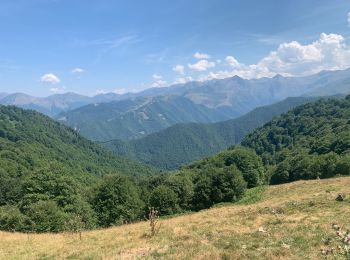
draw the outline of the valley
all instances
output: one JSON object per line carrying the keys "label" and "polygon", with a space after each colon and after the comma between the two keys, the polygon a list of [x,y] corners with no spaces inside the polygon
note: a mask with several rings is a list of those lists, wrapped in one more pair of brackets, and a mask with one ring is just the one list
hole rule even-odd
{"label": "valley", "polygon": [[207,259],[211,260],[252,259],[329,259],[350,260],[350,3],[346,0],[296,0],[292,1],[270,0],[115,1],[51,0],[0,0],[0,149],[0,260],[113,259]]}

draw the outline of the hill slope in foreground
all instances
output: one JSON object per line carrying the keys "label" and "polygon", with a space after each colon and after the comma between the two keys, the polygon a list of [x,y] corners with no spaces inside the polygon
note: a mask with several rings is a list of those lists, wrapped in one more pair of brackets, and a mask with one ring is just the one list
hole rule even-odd
{"label": "hill slope in foreground", "polygon": [[[332,223],[336,223],[345,229],[350,228],[349,217],[350,211],[349,198],[341,202],[334,200],[338,193],[349,193],[350,177],[345,177],[325,180],[301,181],[283,185],[257,188],[248,191],[247,196],[239,203],[225,205],[196,213],[159,221],[161,225],[159,233],[151,239],[149,235],[149,222],[144,222],[82,233],[82,241],[77,234],[37,234],[29,235],[25,234],[0,232],[0,259],[49,259],[53,258],[118,259],[152,258],[215,259],[322,259],[321,249],[326,247],[323,240],[331,239],[329,247],[337,248],[339,242],[332,227]],[[337,259],[343,259],[338,254]]]}

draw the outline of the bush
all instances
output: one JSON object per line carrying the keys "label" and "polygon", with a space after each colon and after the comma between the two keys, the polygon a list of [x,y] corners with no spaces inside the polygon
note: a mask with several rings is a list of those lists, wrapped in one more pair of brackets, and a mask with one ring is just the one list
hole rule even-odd
{"label": "bush", "polygon": [[218,168],[208,168],[200,172],[200,173],[195,181],[194,197],[193,200],[194,209],[197,210],[208,208],[217,203],[226,202],[234,202],[243,196],[245,190],[247,186],[247,184],[244,179],[241,172],[235,167],[231,166],[232,167]]}
{"label": "bush", "polygon": [[39,201],[31,205],[26,208],[25,213],[30,220],[32,225],[31,228],[32,231],[41,232],[59,232],[65,230],[65,223],[68,219],[68,215],[61,210],[54,201],[49,200],[47,201]]}
{"label": "bush", "polygon": [[97,189],[96,195],[93,199],[93,207],[97,214],[100,225],[105,227],[117,224],[121,224],[133,221],[140,218],[142,214],[144,205],[140,198],[139,192],[136,186],[127,176],[115,175],[106,177]]}
{"label": "bush", "polygon": [[192,172],[188,171],[181,171],[183,172],[178,172],[174,174],[169,175],[169,176],[165,182],[166,187],[167,186],[174,191],[179,199],[179,205],[181,209],[185,210],[189,210],[193,207],[191,203],[193,198],[194,192],[193,176]]}
{"label": "bush", "polygon": [[174,214],[179,212],[180,210],[178,203],[178,198],[175,192],[167,186],[161,185],[156,188],[152,193],[150,199],[150,205],[159,212],[160,215],[169,215]]}
{"label": "bush", "polygon": [[31,225],[29,220],[26,216],[21,213],[17,207],[11,206],[3,206],[5,207],[0,207],[0,228],[1,230],[12,231],[24,231],[28,230]]}

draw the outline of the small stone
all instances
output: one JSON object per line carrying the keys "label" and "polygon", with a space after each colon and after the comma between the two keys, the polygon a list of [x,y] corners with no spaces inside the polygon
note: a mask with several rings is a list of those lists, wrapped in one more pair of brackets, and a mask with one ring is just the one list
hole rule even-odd
{"label": "small stone", "polygon": [[325,238],[327,239],[323,239],[323,241],[325,245],[329,245],[331,241],[331,238]]}
{"label": "small stone", "polygon": [[287,244],[283,243],[282,246],[284,248],[288,248],[288,250],[291,246]]}
{"label": "small stone", "polygon": [[259,230],[258,231],[263,233],[267,233],[266,229],[265,231],[263,227],[259,227]]}
{"label": "small stone", "polygon": [[333,229],[339,231],[340,230],[340,226],[334,223],[333,222],[332,227]]}
{"label": "small stone", "polygon": [[243,244],[242,249],[246,249],[247,247],[248,246],[244,245]]}
{"label": "small stone", "polygon": [[336,198],[336,201],[344,201],[345,197],[345,194],[343,194],[339,193]]}

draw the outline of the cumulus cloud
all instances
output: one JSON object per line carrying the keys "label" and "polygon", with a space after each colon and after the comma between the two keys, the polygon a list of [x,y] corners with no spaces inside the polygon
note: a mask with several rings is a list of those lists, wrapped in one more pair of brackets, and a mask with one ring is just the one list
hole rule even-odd
{"label": "cumulus cloud", "polygon": [[338,70],[345,69],[350,67],[350,45],[348,44],[343,36],[336,34],[328,34],[322,33],[319,38],[319,39],[309,44],[304,45],[296,41],[280,44],[277,50],[271,52],[257,63],[256,64],[246,65],[239,62],[232,56],[226,56],[226,63],[232,69],[223,71],[211,72],[207,75],[202,75],[199,80],[204,80],[230,77],[236,75],[245,78],[249,78],[272,77],[278,74],[285,76],[304,76],[314,74],[324,70]]}
{"label": "cumulus cloud", "polygon": [[196,52],[193,56],[195,57],[193,58],[200,59],[210,59],[210,55],[209,55],[205,53]]}
{"label": "cumulus cloud", "polygon": [[74,74],[79,74],[84,72],[84,69],[80,68],[75,68],[71,70],[71,73]]}
{"label": "cumulus cloud", "polygon": [[40,81],[44,83],[56,84],[60,83],[60,79],[55,75],[51,73],[48,73],[41,76]]}
{"label": "cumulus cloud", "polygon": [[236,68],[240,67],[240,63],[232,56],[227,56],[225,59],[225,60],[229,66],[234,67],[232,68]]}
{"label": "cumulus cloud", "polygon": [[103,94],[113,93],[121,95],[127,93],[127,90],[124,88],[117,88],[119,89],[115,89],[111,91],[109,91],[102,89],[98,89],[94,92],[98,95]]}
{"label": "cumulus cloud", "polygon": [[193,81],[193,78],[190,76],[186,77],[181,77],[176,79],[173,84],[184,84],[188,82]]}
{"label": "cumulus cloud", "polygon": [[184,71],[185,67],[182,65],[177,65],[173,67],[173,71],[174,71],[182,75],[184,75]]}
{"label": "cumulus cloud", "polygon": [[207,69],[215,67],[215,62],[211,62],[207,60],[200,60],[196,63],[192,64],[188,64],[188,66],[191,70],[198,71],[206,71]]}
{"label": "cumulus cloud", "polygon": [[151,87],[155,88],[159,87],[163,87],[167,85],[167,81],[160,79],[152,83]]}
{"label": "cumulus cloud", "polygon": [[151,87],[155,87],[153,88],[159,87],[163,87],[167,85],[167,81],[163,80],[163,77],[162,76],[157,74],[153,74],[152,77],[154,81],[151,85]]}

